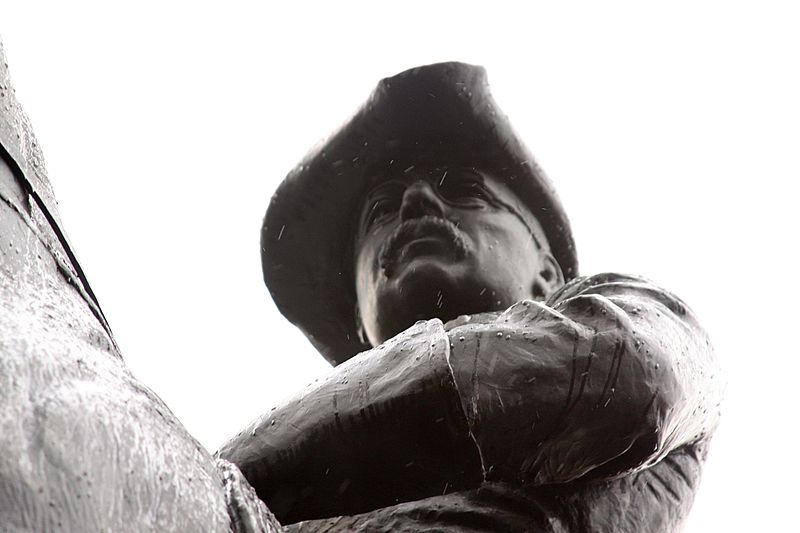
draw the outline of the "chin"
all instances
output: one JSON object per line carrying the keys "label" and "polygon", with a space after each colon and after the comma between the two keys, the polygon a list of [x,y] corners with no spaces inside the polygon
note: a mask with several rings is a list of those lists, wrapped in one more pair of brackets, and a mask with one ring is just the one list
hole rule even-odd
{"label": "chin", "polygon": [[378,299],[374,308],[379,311],[377,329],[381,338],[381,342],[405,330],[419,320],[438,318],[445,322],[461,315],[483,311],[486,304],[474,296],[480,290],[464,290],[470,285],[469,267],[462,262],[455,262],[451,259],[441,260],[437,258],[423,257],[409,262],[398,268]]}
{"label": "chin", "polygon": [[431,256],[418,257],[394,268],[391,282],[399,285],[404,290],[408,289],[407,285],[423,284],[430,289],[438,285],[451,286],[457,286],[457,281],[465,267],[462,262],[454,261],[450,258]]}

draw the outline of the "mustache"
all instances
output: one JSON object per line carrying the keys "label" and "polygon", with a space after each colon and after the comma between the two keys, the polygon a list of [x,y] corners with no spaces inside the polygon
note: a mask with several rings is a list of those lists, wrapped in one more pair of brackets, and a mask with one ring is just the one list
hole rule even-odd
{"label": "mustache", "polygon": [[467,245],[457,226],[448,220],[437,216],[427,215],[422,217],[410,219],[400,224],[387,239],[381,250],[379,258],[381,267],[390,277],[392,268],[397,261],[404,246],[413,240],[431,234],[438,235],[452,241],[455,254],[457,259],[463,258],[467,252]]}

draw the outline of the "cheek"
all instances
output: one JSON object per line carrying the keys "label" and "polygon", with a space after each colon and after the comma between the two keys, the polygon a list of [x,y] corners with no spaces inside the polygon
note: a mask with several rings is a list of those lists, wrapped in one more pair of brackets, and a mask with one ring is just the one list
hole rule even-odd
{"label": "cheek", "polygon": [[363,252],[359,253],[355,261],[355,267],[354,278],[356,290],[356,294],[359,302],[361,302],[364,294],[366,294],[368,284],[371,277],[369,270],[366,266],[367,260]]}
{"label": "cheek", "polygon": [[356,295],[360,305],[367,304],[374,291],[379,275],[379,267],[377,259],[378,255],[378,247],[367,244],[362,246],[360,251],[355,259],[355,270],[354,274],[355,278]]}
{"label": "cheek", "polygon": [[485,224],[480,239],[484,258],[481,262],[484,268],[494,268],[514,278],[519,278],[520,283],[526,283],[531,279],[538,267],[538,249],[527,229],[515,220],[513,221],[504,220],[505,223],[491,224]]}
{"label": "cheek", "polygon": [[514,219],[510,221],[510,217],[497,217],[477,225],[470,233],[477,246],[484,250],[492,250],[495,255],[502,255],[508,257],[520,254],[533,244],[526,228],[525,228]]}

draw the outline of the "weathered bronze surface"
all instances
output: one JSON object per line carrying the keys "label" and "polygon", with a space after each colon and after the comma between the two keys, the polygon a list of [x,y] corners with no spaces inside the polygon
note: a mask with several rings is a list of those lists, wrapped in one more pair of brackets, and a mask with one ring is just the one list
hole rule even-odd
{"label": "weathered bronze surface", "polygon": [[0,514],[0,531],[220,531],[278,531],[280,527],[233,465],[214,458],[195,441],[158,397],[128,372],[106,321],[61,226],[39,147],[28,121],[16,99],[0,43],[0,285]]}
{"label": "weathered bronze surface", "polygon": [[674,531],[685,518],[696,490],[707,443],[717,423],[720,388],[708,339],[685,303],[647,280],[615,273],[581,277],[566,214],[551,186],[490,96],[483,69],[456,63],[425,66],[385,80],[351,121],[289,174],[270,204],[261,236],[265,279],[280,309],[336,367],[328,376],[248,426],[212,457],[185,430],[159,398],[129,374],[103,314],[63,230],[38,146],[12,90],[0,47],[0,288],[3,308],[0,315],[0,527],[13,531],[423,531]]}
{"label": "weathered bronze surface", "polygon": [[666,532],[676,530],[686,517],[696,491],[707,442],[717,423],[721,388],[708,338],[684,302],[643,278],[610,273],[581,278],[567,217],[551,185],[491,98],[483,69],[455,62],[419,67],[382,81],[355,117],[289,174],[272,199],[261,234],[265,280],[279,308],[336,367],[328,377],[252,423],[220,450],[219,455],[237,464],[270,509],[290,531],[565,531]]}

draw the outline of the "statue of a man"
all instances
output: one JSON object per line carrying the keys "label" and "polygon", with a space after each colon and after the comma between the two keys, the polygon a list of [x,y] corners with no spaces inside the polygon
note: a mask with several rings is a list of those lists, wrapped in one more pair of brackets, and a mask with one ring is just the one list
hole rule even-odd
{"label": "statue of a man", "polygon": [[685,303],[643,278],[609,273],[580,278],[568,220],[557,195],[490,96],[484,70],[457,62],[416,68],[384,80],[353,118],[287,176],[269,205],[262,232],[264,278],[279,308],[336,367],[328,376],[254,422],[222,448],[218,455],[235,463],[281,522],[294,531],[561,531],[668,532],[677,530],[691,507],[708,441],[717,423],[721,390],[709,341]]}
{"label": "statue of a man", "polygon": [[[263,233],[265,278],[279,307],[338,368],[229,442],[216,461],[192,438],[161,400],[127,371],[108,324],[64,232],[38,144],[11,87],[0,44],[0,470],[0,529],[12,531],[396,531],[673,531],[685,517],[695,491],[707,441],[715,426],[720,394],[708,341],[687,307],[670,294],[641,279],[611,274],[580,278],[567,219],[552,189],[490,98],[482,69],[460,64],[432,65],[383,81],[371,99],[340,132],[289,175],[268,210]],[[237,467],[223,458],[235,460],[258,491],[259,499]],[[281,527],[264,503],[287,525]]]}

